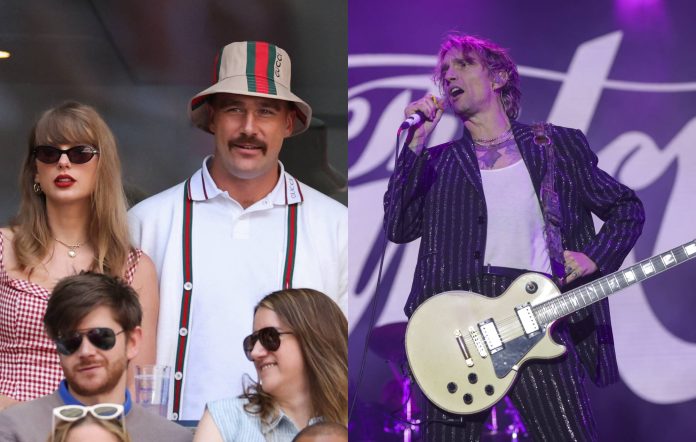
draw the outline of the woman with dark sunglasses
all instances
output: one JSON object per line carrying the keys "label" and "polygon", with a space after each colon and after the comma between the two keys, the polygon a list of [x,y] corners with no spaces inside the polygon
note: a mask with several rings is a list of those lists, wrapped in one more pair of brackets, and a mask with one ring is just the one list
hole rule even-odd
{"label": "woman with dark sunglasses", "polygon": [[121,180],[120,162],[113,134],[94,108],[79,103],[68,102],[43,113],[31,131],[20,177],[21,208],[9,227],[0,229],[0,410],[14,402],[30,400],[54,392],[63,375],[54,343],[44,334],[42,321],[50,292],[59,279],[86,269],[124,278],[139,292],[144,311],[143,330],[144,346],[134,364],[154,364],[158,306],[157,275],[152,260],[131,246],[126,220],[126,201]]}
{"label": "woman with dark sunglasses", "polygon": [[262,299],[255,309],[253,332],[243,341],[245,355],[254,362],[259,381],[249,383],[239,398],[225,399],[209,403],[197,429],[194,441],[237,441],[260,442],[267,441],[290,442],[299,431],[308,425],[318,421],[333,422],[347,426],[347,321],[337,304],[324,294],[311,289],[288,289],[272,293]]}

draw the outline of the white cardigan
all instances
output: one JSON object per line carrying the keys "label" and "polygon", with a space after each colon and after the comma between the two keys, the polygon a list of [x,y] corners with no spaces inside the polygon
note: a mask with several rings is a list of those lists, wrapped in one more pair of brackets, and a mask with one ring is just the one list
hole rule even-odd
{"label": "white cardigan", "polygon": [[[347,298],[347,207],[294,179],[282,166],[278,183],[268,196],[245,210],[216,186],[206,167],[207,157],[201,168],[190,179],[190,194],[193,201],[193,289],[189,330],[179,330],[183,286],[182,241],[184,182],[141,202],[129,211],[129,223],[134,244],[151,257],[157,269],[160,283],[160,303],[157,346],[157,363],[174,367],[179,335],[188,334],[188,340],[183,373],[176,374],[183,379],[181,414],[169,418],[188,420],[200,419],[207,401],[239,395],[243,373],[250,373],[255,378],[254,367],[243,356],[241,341],[252,329],[253,307],[264,295],[281,288],[287,226],[287,205],[298,201],[297,242],[293,288],[310,287],[323,292],[336,301],[345,313]],[[174,391],[172,382],[170,386],[170,411]]]}

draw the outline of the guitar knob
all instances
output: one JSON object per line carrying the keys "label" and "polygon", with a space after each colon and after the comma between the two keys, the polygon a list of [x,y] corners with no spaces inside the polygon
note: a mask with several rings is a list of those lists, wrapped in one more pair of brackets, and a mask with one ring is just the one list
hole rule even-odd
{"label": "guitar knob", "polygon": [[484,389],[485,393],[490,396],[494,394],[494,390],[495,391],[493,386],[489,384],[490,385],[486,385]]}
{"label": "guitar knob", "polygon": [[468,393],[463,396],[463,400],[465,404],[470,405],[473,401],[473,396],[470,394]]}
{"label": "guitar knob", "polygon": [[447,388],[448,392],[452,394],[456,392],[458,388],[457,384],[453,382],[449,382],[447,385]]}
{"label": "guitar knob", "polygon": [[526,288],[527,293],[531,294],[535,293],[538,289],[538,286],[536,282],[532,281],[531,281],[527,283],[525,288]]}
{"label": "guitar knob", "polygon": [[471,384],[475,384],[476,383],[478,379],[477,380],[477,375],[474,373],[470,373],[468,376],[468,380]]}

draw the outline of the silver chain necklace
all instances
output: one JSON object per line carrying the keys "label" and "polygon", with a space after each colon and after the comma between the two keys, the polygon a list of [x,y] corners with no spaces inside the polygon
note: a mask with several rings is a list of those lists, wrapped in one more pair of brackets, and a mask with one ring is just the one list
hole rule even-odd
{"label": "silver chain necklace", "polygon": [[473,142],[478,145],[487,147],[492,146],[499,144],[508,139],[512,136],[512,127],[510,127],[505,131],[496,137],[489,139],[473,139]]}

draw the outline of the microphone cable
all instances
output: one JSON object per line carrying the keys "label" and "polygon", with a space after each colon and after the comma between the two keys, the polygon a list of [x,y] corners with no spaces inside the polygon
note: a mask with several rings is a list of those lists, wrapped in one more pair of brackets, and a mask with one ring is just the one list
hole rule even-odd
{"label": "microphone cable", "polygon": [[[380,292],[383,267],[388,240],[385,228],[386,214],[385,212],[382,222],[382,228],[383,238],[375,291],[368,307],[370,311],[367,333],[365,339],[358,376],[351,405],[349,409],[348,422],[350,423],[359,393],[363,378],[366,361],[367,350],[376,321],[377,299]],[[404,128],[400,128],[397,132],[394,156],[394,170],[392,176],[396,171],[400,142],[400,138]],[[388,196],[390,203],[389,210],[392,210],[393,193],[396,186],[393,186]],[[405,141],[407,143],[408,137]]]}
{"label": "microphone cable", "polygon": [[[368,328],[363,349],[358,377],[356,381],[353,398],[349,409],[348,420],[349,426],[356,405],[365,370],[367,351],[376,320],[377,298],[380,292],[383,266],[387,245],[387,233],[384,228],[387,214],[385,211],[382,224],[383,238],[382,248],[375,290],[369,305],[370,313],[368,324]],[[459,419],[450,419],[446,417],[443,419],[428,419],[426,418],[408,421],[407,419],[394,419],[413,426],[422,428],[434,423],[438,423],[461,426],[467,424],[462,415]],[[404,149],[408,148],[407,145],[412,139],[413,133],[412,129],[416,129],[417,124],[408,127],[400,126],[397,132],[394,154],[394,170],[392,173],[392,178],[397,169],[399,148],[402,144],[400,141],[402,133],[406,130],[406,137],[403,143]],[[396,185],[394,185],[390,190],[388,197],[390,203],[389,210],[393,210],[393,195]],[[401,207],[403,207],[403,192],[401,195]]]}

